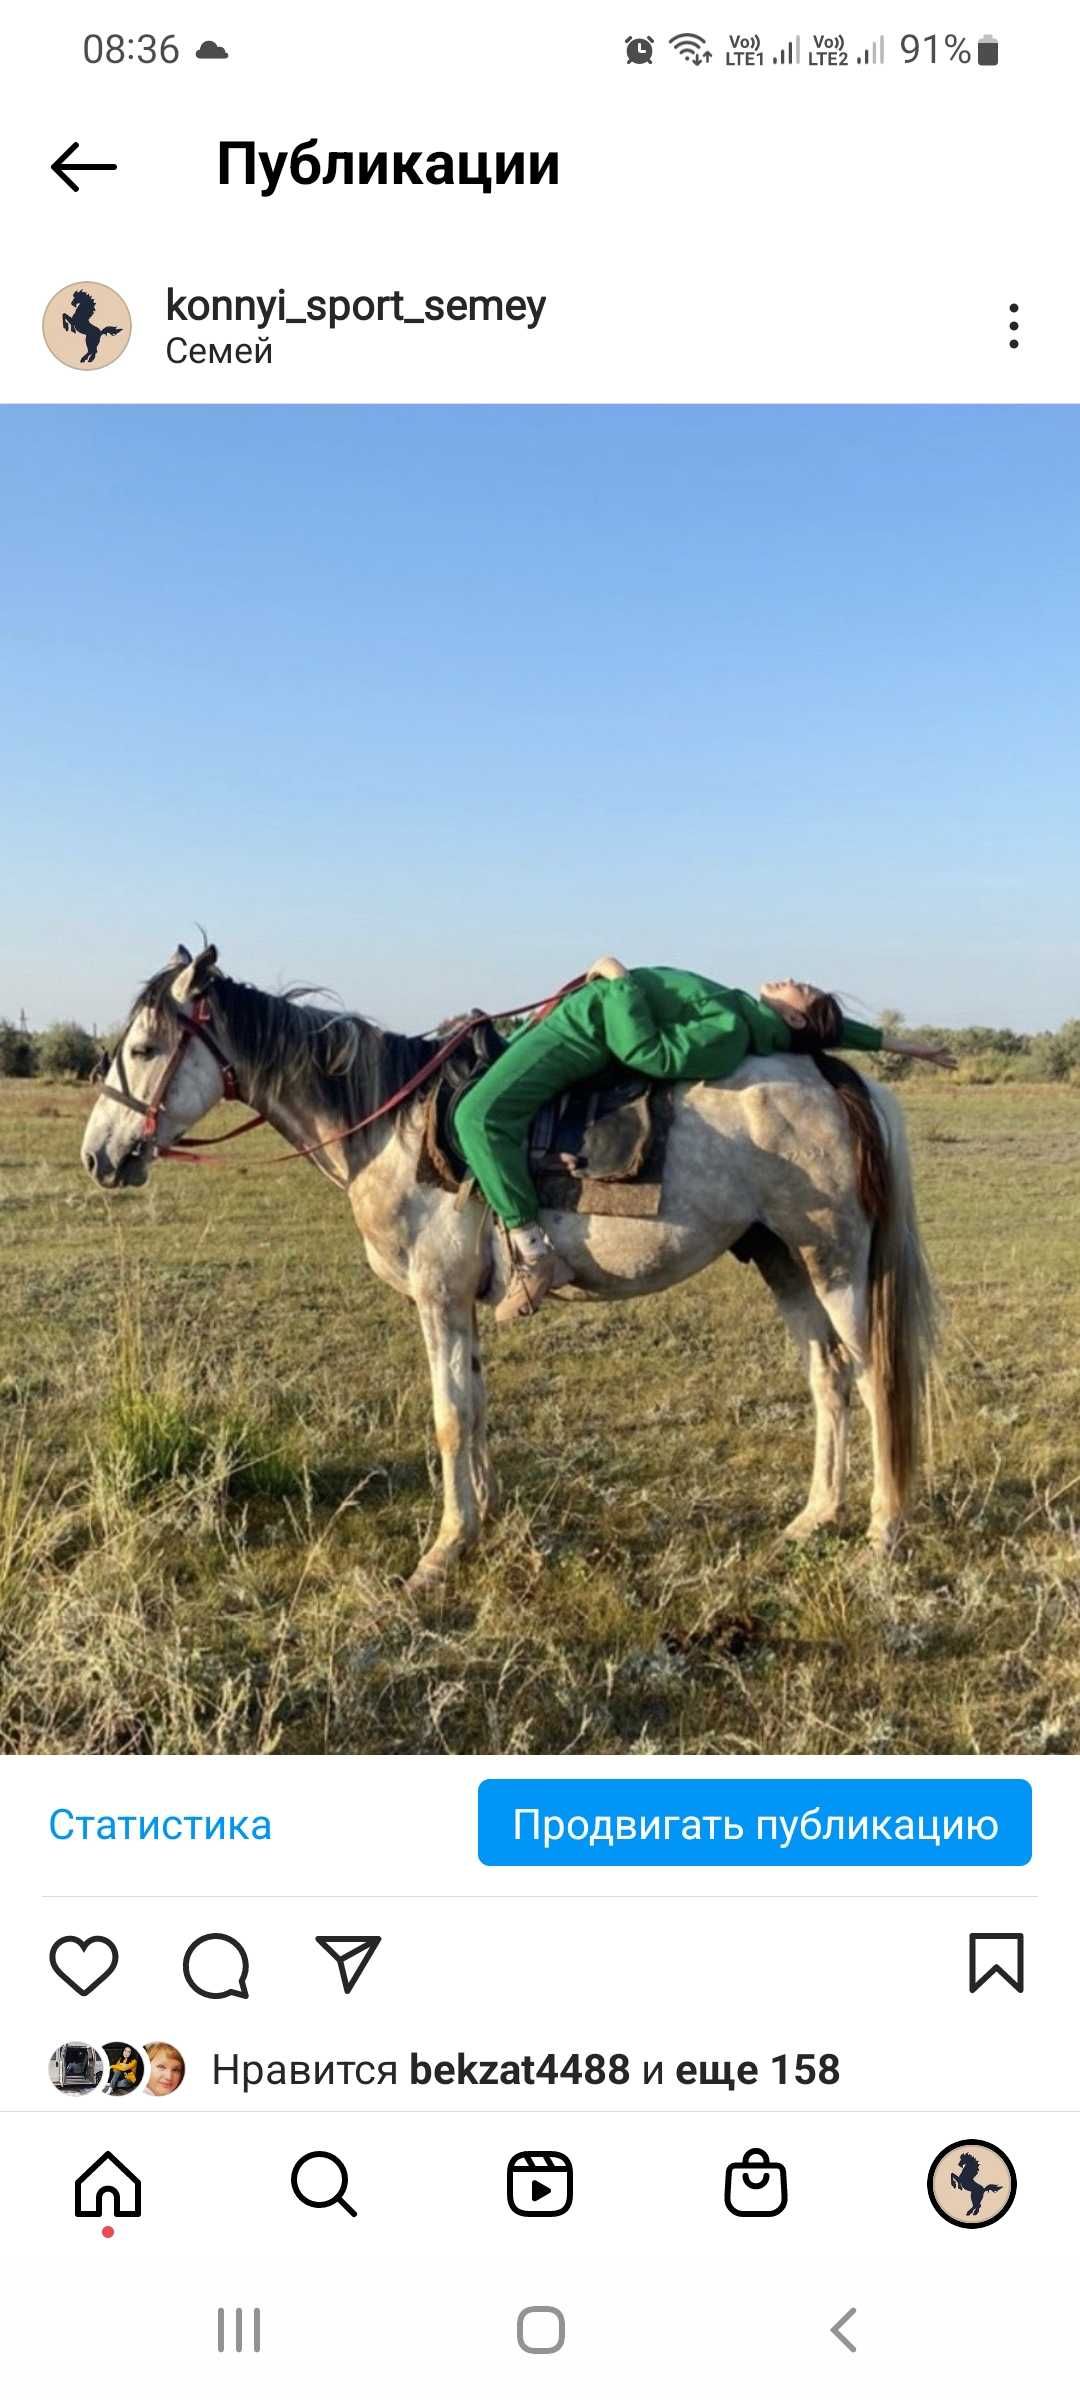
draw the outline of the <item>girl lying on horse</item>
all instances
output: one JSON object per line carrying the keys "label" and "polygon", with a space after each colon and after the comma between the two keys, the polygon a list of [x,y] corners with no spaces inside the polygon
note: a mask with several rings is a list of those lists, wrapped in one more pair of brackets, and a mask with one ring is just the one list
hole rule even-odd
{"label": "girl lying on horse", "polygon": [[688,1082],[722,1080],[749,1054],[838,1049],[891,1052],[948,1068],[956,1063],[947,1050],[906,1041],[844,1015],[833,995],[792,979],[764,984],[758,998],[691,972],[661,967],[628,969],[617,959],[607,955],[594,963],[583,982],[513,1037],[502,1055],[464,1096],[455,1113],[454,1136],[485,1200],[509,1234],[513,1264],[509,1289],[494,1314],[503,1325],[534,1314],[553,1288],[572,1279],[539,1223],[539,1201],[528,1168],[528,1127],[541,1107],[573,1082],[598,1076],[614,1062],[655,1079]]}

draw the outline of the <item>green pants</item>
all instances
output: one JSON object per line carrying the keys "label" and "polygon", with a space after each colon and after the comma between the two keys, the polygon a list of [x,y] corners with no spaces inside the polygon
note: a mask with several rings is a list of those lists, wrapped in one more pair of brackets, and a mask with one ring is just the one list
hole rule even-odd
{"label": "green pants", "polygon": [[454,1137],[487,1203],[510,1230],[538,1219],[539,1200],[528,1169],[528,1129],[539,1108],[571,1084],[602,1072],[612,1056],[602,1039],[573,1027],[561,1027],[558,1010],[517,1036],[458,1104],[453,1121]]}

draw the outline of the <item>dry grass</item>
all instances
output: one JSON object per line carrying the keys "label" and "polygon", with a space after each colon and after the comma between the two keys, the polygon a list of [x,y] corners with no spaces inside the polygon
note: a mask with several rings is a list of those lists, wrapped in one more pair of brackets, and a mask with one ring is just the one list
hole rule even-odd
{"label": "dry grass", "polygon": [[1032,1753],[1080,1748],[1080,1350],[1074,1263],[1080,1249],[1080,1094],[1051,1087],[906,1087],[925,1228],[948,1308],[948,1407],[939,1426],[936,1488],[921,1498],[903,1555],[885,1567],[869,1563],[860,1539],[867,1498],[865,1434],[857,1425],[851,1527],[804,1553],[777,1552],[776,1535],[806,1492],[811,1421],[799,1373],[757,1277],[729,1261],[681,1291],[623,1311],[555,1312],[492,1348],[493,1447],[507,1503],[483,1550],[444,1596],[408,1597],[402,1584],[437,1514],[425,1371],[412,1313],[368,1277],[347,1212],[305,1169],[265,1178],[238,1163],[213,1176],[159,1166],[146,1193],[107,1202],[82,1177],[76,1157],[85,1097],[70,1088],[0,1083],[0,1247],[7,1304],[0,1336],[0,1743],[12,1751],[462,1751]]}

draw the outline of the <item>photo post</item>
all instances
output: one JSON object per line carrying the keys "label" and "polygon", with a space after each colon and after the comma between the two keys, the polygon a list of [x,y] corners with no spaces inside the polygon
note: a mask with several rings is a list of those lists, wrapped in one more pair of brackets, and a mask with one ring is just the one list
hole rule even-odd
{"label": "photo post", "polygon": [[[0,332],[6,928],[0,974],[0,1822],[11,1903],[5,2000],[12,2356],[101,2390],[148,2370],[168,2400],[208,2363],[280,2391],[357,2368],[400,2393],[697,2389],[713,2377],[823,2396],[862,2356],[883,2400],[927,2375],[1060,2373],[1068,2330],[1075,1846],[1080,1817],[1080,1299],[1079,335],[1071,268],[1078,29],[1062,8],[1003,9],[992,32],[892,15],[825,29],[760,6],[740,28],[589,11],[245,9],[110,31],[60,0],[10,28],[4,159],[13,247]],[[47,2313],[57,2263],[93,2281],[91,2315]],[[163,2341],[160,2260],[190,2297]]]}

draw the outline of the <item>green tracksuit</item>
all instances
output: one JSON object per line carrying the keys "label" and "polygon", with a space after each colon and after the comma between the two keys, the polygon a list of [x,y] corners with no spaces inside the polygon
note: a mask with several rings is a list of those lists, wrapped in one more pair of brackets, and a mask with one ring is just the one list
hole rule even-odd
{"label": "green tracksuit", "polygon": [[[658,1079],[688,1081],[721,1079],[731,1073],[748,1053],[764,1055],[791,1049],[791,1032],[777,1011],[743,991],[726,987],[691,972],[662,968],[635,968],[619,979],[598,979],[570,993],[541,1021],[527,1025],[459,1103],[454,1116],[454,1137],[486,1201],[510,1230],[536,1220],[540,1206],[528,1170],[527,1137],[530,1123],[543,1104],[574,1082],[599,1075],[616,1060],[632,1071]],[[839,1047],[872,1051],[881,1047],[881,1029],[844,1018]]]}

